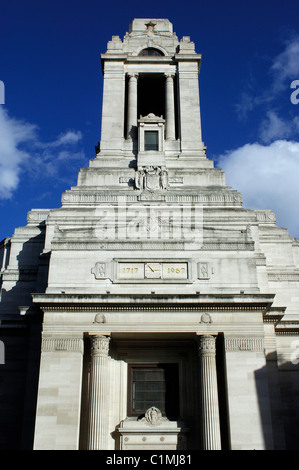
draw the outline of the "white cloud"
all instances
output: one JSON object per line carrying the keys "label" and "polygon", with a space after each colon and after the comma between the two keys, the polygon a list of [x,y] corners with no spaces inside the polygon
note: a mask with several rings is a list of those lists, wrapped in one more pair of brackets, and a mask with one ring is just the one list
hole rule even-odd
{"label": "white cloud", "polygon": [[59,146],[69,144],[75,144],[82,139],[82,133],[79,131],[68,131],[65,133],[60,135],[56,141],[54,142],[55,146]]}
{"label": "white cloud", "polygon": [[29,159],[29,154],[25,151],[20,149],[19,145],[25,142],[33,141],[35,139],[36,127],[35,125],[11,118],[2,106],[0,108],[0,199],[9,199],[19,183],[19,177],[22,165]]}
{"label": "white cloud", "polygon": [[293,114],[297,111],[295,106],[285,114],[281,110],[286,101],[280,101],[281,97],[285,100],[286,95],[280,95],[285,91],[291,93],[290,83],[295,79],[299,79],[299,36],[293,38],[285,46],[283,51],[273,59],[269,71],[271,79],[267,90],[259,90],[258,86],[253,87],[250,81],[248,85],[248,92],[244,92],[236,109],[240,117],[247,118],[249,112],[254,110],[258,106],[266,107],[264,117],[256,123],[259,143],[247,144],[235,150],[227,152],[219,158],[218,163],[226,173],[227,184],[240,191],[243,196],[244,206],[248,208],[271,209],[276,213],[278,225],[287,228],[292,236],[299,238],[299,186],[298,182],[299,168],[299,117]]}
{"label": "white cloud", "polygon": [[299,143],[285,140],[277,140],[269,145],[251,144],[247,144],[235,150],[226,153],[218,159],[219,166],[225,171],[227,184],[235,189],[239,190],[243,197],[244,206],[253,209],[271,209],[276,213],[278,225],[287,228],[292,236],[299,238],[299,187],[298,183],[299,167]]}
{"label": "white cloud", "polygon": [[61,173],[61,166],[67,162],[84,158],[84,153],[80,151],[74,151],[82,136],[80,131],[69,130],[62,134],[52,141],[46,143],[41,141],[38,135],[38,128],[36,125],[10,117],[4,106],[0,106],[0,199],[10,199],[17,188],[22,174],[26,173],[26,177],[40,177],[46,175],[53,177],[59,178]]}
{"label": "white cloud", "polygon": [[265,143],[269,143],[275,140],[282,139],[286,139],[290,138],[293,134],[299,134],[299,121],[297,117],[290,119],[286,120],[279,117],[275,111],[268,111],[265,118],[262,121],[260,125],[260,136],[261,140]]}
{"label": "white cloud", "polygon": [[273,76],[273,85],[272,87],[274,92],[277,92],[284,88],[286,82],[295,79],[299,78],[299,37],[296,37],[288,42],[283,52],[274,58],[271,68],[271,72]]}
{"label": "white cloud", "polygon": [[43,148],[48,148],[61,147],[61,146],[77,144],[82,138],[82,133],[79,131],[69,130],[64,133],[60,134],[56,139],[50,142],[45,143],[38,141],[35,142],[36,147]]}
{"label": "white cloud", "polygon": [[299,35],[286,42],[284,50],[281,53],[274,57],[268,71],[270,79],[267,89],[261,90],[257,81],[252,77],[248,77],[246,88],[246,90],[242,91],[238,102],[235,106],[236,111],[240,119],[244,120],[247,118],[249,113],[259,106],[272,105],[274,101],[278,98],[280,93],[288,91],[290,96],[291,96],[292,89],[290,88],[292,81],[299,79]]}

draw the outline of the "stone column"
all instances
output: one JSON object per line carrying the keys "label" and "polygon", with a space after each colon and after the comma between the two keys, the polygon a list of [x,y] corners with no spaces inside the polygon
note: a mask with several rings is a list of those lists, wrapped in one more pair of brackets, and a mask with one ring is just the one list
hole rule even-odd
{"label": "stone column", "polygon": [[137,125],[137,85],[138,75],[139,74],[135,73],[128,74],[129,78],[128,87],[128,103],[127,126],[127,138],[131,137],[132,138],[136,137]]}
{"label": "stone column", "polygon": [[201,403],[200,401],[202,450],[221,450],[220,426],[219,411],[217,382],[216,365],[216,356],[215,337],[208,335],[204,335],[199,337],[199,344],[200,374],[200,389]]}
{"label": "stone column", "polygon": [[105,336],[95,335],[91,337],[91,367],[90,374],[89,397],[89,421],[88,446],[89,450],[103,450],[107,449],[108,419],[108,396],[109,392],[108,385],[108,354],[110,337]]}
{"label": "stone column", "polygon": [[165,93],[166,101],[165,105],[166,111],[166,139],[171,140],[175,140],[175,117],[174,94],[174,86],[173,82],[174,74],[165,74],[166,80],[166,88]]}

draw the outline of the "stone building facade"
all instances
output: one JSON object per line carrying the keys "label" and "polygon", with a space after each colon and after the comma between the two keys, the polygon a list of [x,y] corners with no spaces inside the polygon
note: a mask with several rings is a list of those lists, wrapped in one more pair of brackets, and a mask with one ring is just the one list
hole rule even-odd
{"label": "stone building facade", "polygon": [[202,138],[198,80],[201,58],[189,36],[178,39],[168,19],[133,19],[126,37],[113,36],[101,58],[104,77],[101,140],[88,167],[80,170],[77,185],[63,194],[61,208],[29,211],[27,225],[16,229],[14,235],[1,243],[1,340],[5,346],[6,364],[1,364],[2,398],[0,405],[2,426],[0,448],[137,450],[244,449],[298,449],[299,404],[297,400],[299,385],[297,348],[299,344],[299,241],[291,237],[286,229],[278,227],[272,210],[251,210],[243,208],[241,194],[226,185],[224,173],[208,159]]}

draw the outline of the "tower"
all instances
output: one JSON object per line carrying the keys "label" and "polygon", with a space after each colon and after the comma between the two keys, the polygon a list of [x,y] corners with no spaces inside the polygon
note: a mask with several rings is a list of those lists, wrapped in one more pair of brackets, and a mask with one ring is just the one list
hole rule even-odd
{"label": "tower", "polygon": [[208,159],[202,138],[198,81],[201,59],[189,37],[178,39],[168,19],[134,19],[123,40],[114,35],[101,59],[104,78],[101,138],[88,168],[80,169],[77,185],[62,194],[62,208],[45,211],[31,211],[28,216],[28,227],[20,230],[11,240],[10,262],[5,262],[3,289],[11,280],[10,275],[20,269],[16,262],[21,239],[29,245],[38,240],[34,277],[25,297],[15,296],[15,304],[22,307],[23,316],[42,313],[42,340],[34,444],[34,449],[103,449],[107,450],[178,449],[268,449],[287,447],[290,438],[283,425],[295,426],[298,404],[293,419],[283,423],[279,411],[283,399],[280,394],[286,383],[295,383],[297,369],[291,359],[291,345],[298,333],[298,241],[291,238],[286,230],[276,226],[273,211],[243,209],[241,194],[225,185],[225,174]]}

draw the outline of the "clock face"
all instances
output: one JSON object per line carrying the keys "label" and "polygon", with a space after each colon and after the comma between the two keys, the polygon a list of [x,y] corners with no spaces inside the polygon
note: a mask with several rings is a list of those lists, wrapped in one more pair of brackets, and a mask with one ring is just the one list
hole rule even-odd
{"label": "clock face", "polygon": [[162,265],[161,263],[157,263],[151,262],[153,263],[146,263],[145,266],[145,277],[148,278],[154,279],[161,278],[162,274]]}

